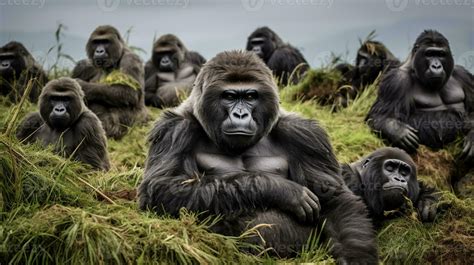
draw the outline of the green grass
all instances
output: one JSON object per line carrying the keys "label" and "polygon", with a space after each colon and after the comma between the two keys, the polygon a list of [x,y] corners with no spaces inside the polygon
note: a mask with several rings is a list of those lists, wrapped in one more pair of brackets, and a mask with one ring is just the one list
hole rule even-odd
{"label": "green grass", "polygon": [[[0,143],[0,264],[38,264],[48,263],[71,264],[128,264],[171,263],[269,263],[288,262],[292,263],[319,262],[333,263],[324,244],[318,244],[320,235],[315,235],[300,256],[288,261],[268,257],[264,252],[257,257],[238,250],[249,247],[238,237],[228,237],[207,232],[207,228],[214,220],[208,219],[199,221],[196,215],[183,210],[179,220],[138,211],[136,201],[136,188],[142,177],[147,150],[146,136],[161,112],[156,109],[150,109],[152,120],[143,125],[132,128],[129,134],[120,141],[109,140],[108,145],[113,168],[107,173],[89,171],[79,163],[63,159],[36,145],[21,145],[12,135],[0,134]],[[431,224],[423,224],[419,222],[413,212],[404,213],[400,218],[384,222],[378,233],[381,261],[386,264],[425,264],[433,263],[472,264],[474,249],[474,203],[472,199],[458,199],[452,193],[447,182],[452,162],[459,147],[454,144],[444,151],[434,152],[422,147],[418,156],[414,157],[419,166],[420,178],[443,190],[443,203],[450,206]],[[363,120],[374,99],[375,87],[371,86],[348,108],[332,114],[330,107],[319,106],[313,101],[302,102],[282,94],[282,105],[286,110],[299,113],[305,117],[317,119],[328,132],[338,159],[342,162],[354,161],[382,146],[383,142],[370,132]],[[0,127],[3,133],[9,123],[16,124],[27,113],[36,109],[35,105],[26,103],[18,113],[18,117],[12,120],[17,107],[0,98]],[[295,88],[290,86],[283,94]],[[309,78],[322,75],[314,73]],[[306,84],[314,81],[305,79]]]}

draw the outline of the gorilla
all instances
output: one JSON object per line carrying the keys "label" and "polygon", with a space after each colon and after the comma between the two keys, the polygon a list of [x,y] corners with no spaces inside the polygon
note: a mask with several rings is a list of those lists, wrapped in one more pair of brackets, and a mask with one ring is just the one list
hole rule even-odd
{"label": "gorilla", "polygon": [[80,86],[74,79],[63,77],[58,79],[50,81],[43,89],[39,100],[39,112],[30,113],[21,123],[17,130],[17,138],[27,143],[38,141],[44,146],[50,145],[54,145],[56,152],[67,158],[72,157],[76,160],[89,165],[95,169],[108,170],[110,166],[107,149],[107,143],[105,133],[97,116],[86,107],[84,103],[84,94]]}
{"label": "gorilla", "polygon": [[152,57],[145,65],[145,104],[158,108],[176,106],[179,104],[181,97],[189,95],[194,81],[201,67],[205,60],[199,53],[188,51],[179,38],[171,34],[167,34],[162,36],[153,44]]}
{"label": "gorilla", "polygon": [[292,46],[284,43],[274,31],[267,27],[262,27],[257,29],[249,36],[247,41],[246,50],[255,52],[267,65],[273,72],[273,73],[277,78],[280,84],[286,85],[289,84],[296,84],[301,80],[304,74],[309,68],[307,61],[305,59],[299,50]]}
{"label": "gorilla", "polygon": [[250,242],[273,248],[279,256],[293,255],[306,243],[311,231],[321,227],[325,219],[324,231],[332,244],[332,254],[341,262],[357,262],[365,264],[377,264],[378,257],[375,235],[367,210],[361,199],[353,194],[344,183],[340,173],[340,169],[325,131],[315,122],[280,110],[276,84],[273,79],[271,71],[255,53],[244,51],[222,52],[204,65],[195,82],[190,97],[177,108],[164,113],[153,129],[149,138],[150,147],[143,180],[139,187],[139,208],[177,217],[181,208],[207,215],[219,215],[223,218],[212,228],[214,232],[237,236],[247,229],[260,224],[273,224],[269,227],[259,228],[260,237],[255,236]]}
{"label": "gorilla", "polygon": [[404,64],[388,72],[381,81],[377,99],[367,115],[366,120],[371,128],[394,146],[401,148],[410,153],[415,153],[420,143],[436,150],[455,140],[458,135],[464,135],[464,147],[460,158],[470,161],[474,156],[474,80],[473,75],[460,66],[455,65],[448,41],[442,34],[433,30],[425,30],[417,39],[409,57]]}
{"label": "gorilla", "polygon": [[400,65],[400,61],[387,49],[383,43],[371,40],[367,40],[360,45],[362,46],[358,49],[355,66],[348,64],[340,64],[336,65],[335,70],[340,72],[343,76],[343,80],[342,83],[350,85],[341,88],[335,97],[335,104],[339,107],[347,107],[348,101],[356,98],[358,94],[362,92],[365,87],[373,83],[381,73],[387,72],[387,71]]}
{"label": "gorilla", "polygon": [[19,102],[24,93],[29,80],[35,79],[32,84],[32,88],[28,98],[31,102],[36,103],[42,87],[49,81],[47,75],[40,65],[36,63],[33,57],[24,46],[24,45],[18,42],[12,41],[0,47],[0,95],[8,97],[12,102]]}
{"label": "gorilla", "polygon": [[406,197],[411,200],[413,206],[417,208],[420,219],[425,222],[433,221],[437,211],[437,204],[439,197],[433,188],[429,188],[421,182],[417,181],[417,175],[415,163],[407,153],[400,149],[396,148],[387,147],[378,149],[369,155],[354,163],[342,165],[342,173],[344,180],[348,186],[356,195],[361,196],[368,207],[370,213],[374,221],[380,221],[384,219],[384,211],[389,211],[401,208],[406,205]]}
{"label": "gorilla", "polygon": [[77,64],[73,71],[72,77],[77,79],[84,92],[87,105],[100,119],[108,137],[116,139],[121,139],[127,132],[129,127],[138,122],[146,120],[147,112],[144,103],[144,68],[141,59],[128,48],[117,30],[111,26],[99,26],[93,32],[88,40],[86,48],[88,59],[82,60]]}

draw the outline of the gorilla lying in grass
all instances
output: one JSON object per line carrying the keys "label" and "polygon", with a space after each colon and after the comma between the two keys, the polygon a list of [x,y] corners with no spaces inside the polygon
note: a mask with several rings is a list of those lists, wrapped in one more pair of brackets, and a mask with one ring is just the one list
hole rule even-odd
{"label": "gorilla lying in grass", "polygon": [[73,79],[64,77],[49,82],[43,89],[39,101],[39,112],[35,112],[30,114],[22,121],[17,130],[17,138],[28,143],[39,141],[43,146],[54,145],[56,152],[67,158],[72,157],[74,159],[90,165],[94,169],[108,170],[110,166],[107,149],[107,142],[105,133],[97,116],[84,105],[84,94],[79,84]]}
{"label": "gorilla lying in grass", "polygon": [[227,235],[239,235],[245,230],[260,224],[273,224],[258,229],[262,237],[255,236],[249,241],[274,249],[279,256],[290,256],[301,250],[313,229],[320,228],[324,222],[324,231],[332,245],[331,252],[340,263],[377,264],[378,256],[374,231],[365,206],[361,200],[348,189],[340,175],[340,169],[326,134],[316,121],[280,111],[277,89],[270,70],[255,53],[234,51],[221,53],[204,65],[196,80],[190,97],[176,109],[165,112],[152,131],[149,140],[150,147],[143,180],[139,187],[139,208],[178,217],[181,207],[205,215],[222,215],[222,220],[213,227],[213,231]]}
{"label": "gorilla lying in grass", "polygon": [[384,219],[384,212],[398,209],[406,206],[407,198],[418,211],[420,219],[424,222],[430,222],[434,220],[437,210],[437,203],[439,198],[434,189],[426,187],[423,183],[418,181],[415,163],[407,153],[400,149],[387,147],[379,149],[355,163],[342,165],[342,169],[344,181],[355,194],[361,196],[368,207],[372,218],[377,222]]}

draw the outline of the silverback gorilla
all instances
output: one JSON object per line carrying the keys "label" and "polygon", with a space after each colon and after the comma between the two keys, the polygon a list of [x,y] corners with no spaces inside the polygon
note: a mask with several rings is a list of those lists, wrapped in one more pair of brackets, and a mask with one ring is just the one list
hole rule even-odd
{"label": "silverback gorilla", "polygon": [[311,231],[326,221],[323,229],[332,242],[332,254],[342,263],[377,264],[378,257],[374,231],[365,206],[359,197],[354,195],[344,183],[340,175],[340,169],[325,131],[314,120],[307,120],[280,110],[277,89],[270,70],[254,53],[244,51],[222,52],[204,65],[194,84],[190,97],[176,109],[165,112],[152,131],[149,139],[150,147],[143,180],[139,187],[139,208],[155,211],[160,214],[167,213],[177,217],[182,207],[194,212],[203,212],[207,215],[222,215],[223,219],[213,227],[213,231],[228,235],[238,235],[246,229],[259,224],[274,224],[269,228],[263,228],[259,231],[265,241],[256,236],[252,242],[273,248],[280,256],[292,255],[305,244]]}
{"label": "silverback gorilla", "polygon": [[22,122],[18,128],[16,137],[25,142],[30,143],[36,141],[40,141],[43,146],[54,145],[56,152],[68,158],[72,155],[74,159],[90,165],[94,169],[108,170],[110,168],[107,150],[107,144],[105,133],[97,116],[93,113],[85,106],[83,101],[84,95],[78,83],[73,79],[64,77],[49,82],[44,88],[40,96],[39,105],[40,111],[29,114]]}
{"label": "silverback gorilla", "polygon": [[362,92],[365,87],[373,83],[381,73],[387,72],[387,71],[400,65],[400,61],[387,49],[383,43],[372,40],[367,40],[360,45],[362,46],[358,49],[355,66],[347,64],[340,64],[335,67],[343,76],[343,82],[350,84],[341,88],[336,96],[335,101],[336,106],[341,107],[347,107],[349,100],[356,98],[358,94]]}
{"label": "silverback gorilla", "polygon": [[41,66],[37,64],[33,57],[21,43],[12,41],[0,47],[0,95],[6,96],[13,102],[19,102],[19,101],[23,95],[29,80],[34,79],[28,99],[32,102],[36,103],[42,87],[48,82],[48,78]]}
{"label": "silverback gorilla", "polygon": [[162,36],[153,44],[152,57],[145,65],[145,104],[160,108],[177,106],[184,97],[189,95],[194,81],[201,67],[205,60],[200,54],[187,50],[183,43],[175,35],[167,34]]}
{"label": "silverback gorilla", "polygon": [[284,43],[276,33],[267,27],[262,27],[257,29],[249,36],[247,41],[246,50],[255,52],[267,65],[272,71],[282,85],[293,84],[299,82],[304,74],[309,68],[307,61],[305,59],[299,50],[292,46]]}
{"label": "silverback gorilla", "polygon": [[124,136],[132,125],[145,119],[147,114],[144,102],[144,68],[141,59],[128,48],[122,39],[118,31],[111,26],[99,26],[94,30],[89,39],[86,48],[88,58],[79,62],[73,71],[72,77],[77,79],[85,94],[86,102],[88,106],[100,119],[108,137],[119,139]]}
{"label": "silverback gorilla", "polygon": [[427,222],[433,221],[437,210],[437,203],[439,198],[434,189],[428,187],[417,179],[416,165],[409,155],[401,149],[388,147],[379,149],[358,161],[351,164],[346,164],[342,165],[343,178],[350,189],[357,195],[362,197],[375,221],[380,221],[384,219],[384,211],[389,211],[402,208],[406,205],[406,201],[405,196],[409,198],[418,211],[419,216],[422,221]]}
{"label": "silverback gorilla", "polygon": [[462,152],[463,159],[471,160],[474,156],[474,80],[473,75],[460,66],[455,66],[448,41],[442,34],[432,30],[428,30],[420,34],[413,48],[410,56],[404,64],[388,72],[382,80],[376,101],[372,107],[366,119],[371,127],[390,143],[411,153],[415,152],[420,144],[436,149],[454,141],[459,134],[464,134],[464,148]]}

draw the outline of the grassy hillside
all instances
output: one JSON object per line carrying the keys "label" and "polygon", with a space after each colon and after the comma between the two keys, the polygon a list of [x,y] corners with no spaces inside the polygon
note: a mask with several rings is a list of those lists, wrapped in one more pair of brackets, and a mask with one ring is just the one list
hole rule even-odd
{"label": "grassy hillside", "polygon": [[[153,120],[141,127],[136,127],[121,141],[109,140],[108,146],[112,163],[112,170],[106,173],[90,171],[80,164],[54,155],[48,150],[34,145],[26,146],[21,144],[10,134],[5,133],[7,126],[13,128],[26,113],[37,108],[28,102],[18,113],[16,107],[0,99],[0,126],[2,133],[0,137],[0,209],[0,264],[31,264],[53,262],[64,264],[113,264],[186,263],[272,263],[283,261],[264,255],[254,256],[243,253],[239,249],[247,246],[238,238],[209,233],[206,229],[214,220],[198,221],[197,216],[183,211],[178,220],[138,211],[136,203],[136,188],[141,179],[147,151],[146,135],[153,125]],[[420,178],[442,190],[444,210],[433,224],[422,224],[417,220],[414,212],[405,214],[400,218],[385,222],[378,234],[381,259],[386,264],[401,263],[470,264],[474,263],[474,199],[457,199],[450,190],[448,177],[459,142],[443,151],[433,152],[423,147],[414,159],[418,163]],[[282,96],[284,109],[318,120],[329,133],[335,151],[341,163],[353,161],[384,145],[381,141],[373,135],[363,121],[365,115],[374,99],[374,86],[370,88],[348,108],[333,114],[328,107],[321,107],[312,102],[294,102],[289,95]],[[325,246],[312,242],[294,262],[334,262],[328,256]],[[325,70],[316,70],[310,76],[326,75]],[[149,110],[155,120],[161,112],[156,109]],[[287,91],[298,91],[301,87],[290,87]]]}

